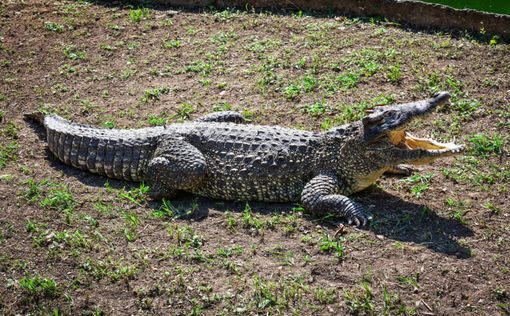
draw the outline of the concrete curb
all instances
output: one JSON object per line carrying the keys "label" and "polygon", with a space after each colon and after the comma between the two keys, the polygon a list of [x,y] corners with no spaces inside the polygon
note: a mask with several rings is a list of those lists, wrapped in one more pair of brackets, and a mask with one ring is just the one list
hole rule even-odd
{"label": "concrete curb", "polygon": [[394,20],[420,27],[442,28],[468,31],[478,33],[496,34],[505,39],[510,39],[510,15],[495,14],[471,10],[458,10],[447,6],[407,0],[287,0],[152,0],[153,3],[192,8],[200,7],[233,8],[278,9],[311,10],[325,12],[334,12],[365,16],[382,16]]}

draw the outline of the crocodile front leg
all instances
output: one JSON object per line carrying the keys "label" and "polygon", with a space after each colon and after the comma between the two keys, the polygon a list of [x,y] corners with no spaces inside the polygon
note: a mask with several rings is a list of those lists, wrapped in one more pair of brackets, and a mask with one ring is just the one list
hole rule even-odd
{"label": "crocodile front leg", "polygon": [[404,176],[410,176],[413,172],[415,170],[412,166],[401,164],[400,165],[396,165],[391,167],[387,170],[384,172],[387,174],[399,175]]}
{"label": "crocodile front leg", "polygon": [[336,176],[328,174],[322,174],[315,177],[306,184],[301,196],[301,201],[306,209],[314,213],[321,214],[329,212],[336,213],[346,218],[349,224],[355,224],[356,226],[365,225],[372,218],[371,214],[365,211],[361,206],[350,199],[346,196],[341,194],[344,190],[342,190],[343,185]]}
{"label": "crocodile front leg", "polygon": [[199,118],[194,121],[199,122],[220,122],[239,123],[237,124],[245,123],[246,121],[242,114],[234,111],[223,111],[221,112],[217,112],[208,114]]}
{"label": "crocodile front leg", "polygon": [[168,198],[173,196],[178,190],[190,190],[199,186],[205,176],[206,170],[206,162],[204,157],[198,149],[182,139],[168,137],[162,140],[159,144],[148,166],[147,172],[145,177],[151,188],[151,196],[155,199]]}

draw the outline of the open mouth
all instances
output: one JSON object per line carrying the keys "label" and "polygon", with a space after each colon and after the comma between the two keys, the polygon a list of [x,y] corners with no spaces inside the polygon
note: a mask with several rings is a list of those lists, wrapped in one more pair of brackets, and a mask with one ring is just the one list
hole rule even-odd
{"label": "open mouth", "polygon": [[464,150],[464,146],[453,143],[442,143],[429,138],[419,138],[412,135],[406,131],[402,130],[398,130],[396,131],[389,131],[388,134],[389,141],[394,145],[402,149],[415,150],[421,149],[422,150],[426,150],[428,153],[440,156],[449,156],[462,153]]}

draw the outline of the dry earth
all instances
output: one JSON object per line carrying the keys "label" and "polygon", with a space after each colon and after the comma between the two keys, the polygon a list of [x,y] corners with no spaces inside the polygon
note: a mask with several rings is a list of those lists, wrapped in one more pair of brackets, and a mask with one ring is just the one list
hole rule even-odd
{"label": "dry earth", "polygon": [[[143,8],[76,1],[6,0],[0,3],[0,314],[103,315],[147,314],[206,315],[256,314],[479,315],[509,315],[510,166],[508,148],[510,125],[510,46],[491,36],[416,31],[388,21],[296,13],[237,11],[185,11],[157,7]],[[112,127],[139,127],[189,120],[212,111],[231,109],[244,112],[253,122],[319,130],[360,118],[369,105],[417,100],[443,89],[453,93],[452,103],[412,126],[416,134],[464,143],[469,148],[464,156],[440,161],[407,178],[386,177],[355,198],[376,215],[367,229],[338,228],[343,220],[330,215],[322,219],[303,212],[298,205],[214,201],[187,195],[162,203],[145,199],[146,186],[117,181],[75,170],[56,161],[46,150],[43,131],[22,121],[22,112],[43,108],[79,122]]]}

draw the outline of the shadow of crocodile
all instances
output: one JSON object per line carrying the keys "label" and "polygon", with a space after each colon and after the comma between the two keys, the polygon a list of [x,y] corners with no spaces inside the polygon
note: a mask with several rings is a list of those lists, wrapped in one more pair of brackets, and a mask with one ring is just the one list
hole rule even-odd
{"label": "shadow of crocodile", "polygon": [[[403,200],[399,197],[377,188],[372,187],[353,197],[373,213],[374,217],[369,226],[363,229],[392,240],[424,246],[435,252],[442,253],[462,259],[470,258],[470,248],[459,243],[458,239],[465,237],[473,236],[473,231],[467,226],[455,219],[439,215],[439,210],[434,210],[424,205],[418,204]],[[291,213],[300,205],[289,203],[270,203],[258,202],[226,201],[200,197],[187,193],[183,193],[171,201],[171,207],[180,220],[200,221],[209,217],[212,212],[227,212],[242,213],[248,204],[252,212],[264,215]],[[53,167],[89,186],[104,187],[108,184],[111,188],[128,190],[139,187],[138,183],[112,179],[73,168],[61,163],[47,150],[48,160]],[[303,219],[314,225],[319,223],[329,228],[334,228],[344,221],[340,218],[329,216],[322,217],[311,214],[305,213]],[[163,202],[157,201],[149,201],[148,206],[154,210],[160,210]]]}

